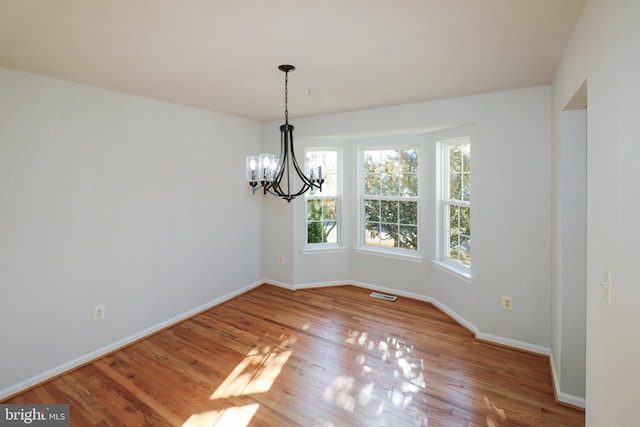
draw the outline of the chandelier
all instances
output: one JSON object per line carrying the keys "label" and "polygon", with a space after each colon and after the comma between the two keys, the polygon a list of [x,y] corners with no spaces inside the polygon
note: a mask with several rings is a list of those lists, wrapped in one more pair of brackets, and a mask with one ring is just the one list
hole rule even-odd
{"label": "chandelier", "polygon": [[253,195],[259,188],[263,188],[263,193],[283,198],[289,202],[296,197],[301,195],[312,188],[317,188],[320,192],[326,176],[326,169],[324,159],[321,155],[308,156],[305,160],[303,171],[295,157],[293,142],[293,134],[294,126],[289,124],[288,119],[288,73],[296,69],[291,65],[280,65],[278,68],[285,73],[285,90],[284,95],[285,108],[284,112],[285,122],[280,128],[280,153],[277,160],[273,154],[262,153],[257,156],[251,156],[246,158],[246,178],[252,188]]}

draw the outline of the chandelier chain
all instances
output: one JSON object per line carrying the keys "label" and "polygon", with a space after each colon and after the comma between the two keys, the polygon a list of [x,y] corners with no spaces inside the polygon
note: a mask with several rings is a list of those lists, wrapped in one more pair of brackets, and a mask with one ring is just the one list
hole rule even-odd
{"label": "chandelier chain", "polygon": [[285,72],[285,95],[284,99],[285,103],[285,123],[288,124],[288,72]]}

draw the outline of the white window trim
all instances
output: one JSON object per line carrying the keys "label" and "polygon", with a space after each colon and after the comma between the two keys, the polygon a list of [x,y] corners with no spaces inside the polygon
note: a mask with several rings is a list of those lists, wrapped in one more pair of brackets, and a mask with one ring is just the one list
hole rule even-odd
{"label": "white window trim", "polygon": [[[304,233],[304,241],[302,249],[302,254],[316,254],[323,253],[340,252],[344,251],[344,247],[342,242],[343,238],[343,159],[343,152],[341,147],[328,147],[310,146],[304,148],[304,156],[305,160],[308,152],[321,151],[333,151],[337,153],[337,194],[334,196],[323,196],[327,198],[335,198],[337,205],[336,219],[337,225],[337,243],[308,243],[308,237],[307,218],[308,214],[307,210],[308,206],[307,202],[308,198],[306,194],[304,197]],[[322,200],[323,195],[316,198]]]}
{"label": "white window trim", "polygon": [[460,267],[459,263],[451,262],[447,260],[432,260],[432,263],[438,268],[459,278],[468,283],[472,283],[472,278],[469,268],[464,269]]}
{"label": "white window trim", "polygon": [[303,255],[311,255],[333,253],[341,253],[345,252],[346,248],[342,245],[333,243],[329,243],[325,244],[319,244],[307,245],[310,246],[322,246],[320,247],[306,247],[302,249]]}
{"label": "white window trim", "polygon": [[[358,216],[357,223],[358,230],[357,235],[357,243],[354,250],[358,253],[368,254],[390,258],[419,262],[423,261],[422,222],[423,203],[420,194],[424,193],[423,182],[423,167],[424,162],[422,158],[424,156],[422,147],[418,144],[388,143],[390,144],[382,144],[362,146],[358,147],[357,154],[357,212]],[[415,149],[418,153],[418,169],[417,173],[418,181],[418,195],[415,199],[418,205],[417,225],[418,231],[418,247],[415,251],[402,248],[380,246],[367,244],[364,228],[364,212],[363,208],[364,190],[364,165],[363,156],[365,151],[370,150],[385,150],[387,149],[394,149],[398,150],[407,149]],[[384,200],[407,200],[407,198],[394,196],[383,197]]]}
{"label": "white window trim", "polygon": [[399,248],[391,248],[379,249],[374,245],[366,245],[366,248],[364,245],[355,248],[355,252],[363,254],[373,255],[388,258],[405,260],[408,261],[421,263],[423,259],[423,255],[415,251]]}
{"label": "white window trim", "polygon": [[438,141],[440,165],[437,169],[440,181],[438,199],[438,228],[437,232],[438,240],[436,251],[438,258],[433,261],[434,265],[461,278],[470,283],[472,278],[470,267],[445,256],[447,244],[445,237],[445,231],[447,227],[445,223],[447,216],[445,211],[446,207],[451,205],[458,206],[471,207],[471,202],[459,201],[446,203],[443,196],[448,193],[448,176],[445,176],[449,169],[448,162],[448,151],[446,148],[452,145],[470,144],[472,139],[468,136],[460,137],[442,140]]}

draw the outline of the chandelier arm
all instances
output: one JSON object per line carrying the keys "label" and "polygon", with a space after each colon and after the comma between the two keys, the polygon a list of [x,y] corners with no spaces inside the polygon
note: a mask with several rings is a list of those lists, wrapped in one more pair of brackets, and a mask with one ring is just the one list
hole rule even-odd
{"label": "chandelier arm", "polygon": [[274,196],[280,197],[286,200],[290,201],[294,198],[299,196],[303,194],[308,190],[308,186],[305,184],[296,193],[290,194],[284,192],[278,187],[269,186],[271,187],[266,190],[267,193]]}
{"label": "chandelier arm", "polygon": [[307,189],[313,187],[315,187],[314,183],[309,179],[300,167],[295,156],[295,153],[293,149],[293,136],[291,139],[291,155],[293,162],[294,167],[298,176],[308,187]]}
{"label": "chandelier arm", "polygon": [[308,186],[305,184],[304,186],[299,189],[296,193],[291,194],[283,193],[285,192],[271,190],[271,189],[267,190],[267,193],[284,199],[289,201],[303,194],[308,190]]}
{"label": "chandelier arm", "polygon": [[281,183],[285,173],[286,169],[286,165],[288,162],[288,154],[286,150],[281,150],[283,154],[280,156],[278,168],[273,180],[266,189],[269,194],[281,197],[285,196],[286,194],[281,187]]}
{"label": "chandelier arm", "polygon": [[278,168],[274,176],[274,182],[280,183],[285,170],[285,165],[288,160],[288,155],[284,133],[281,130],[280,150],[278,164]]}
{"label": "chandelier arm", "polygon": [[291,129],[288,130],[289,140],[288,138],[292,162],[297,175],[300,179],[305,185],[305,187],[299,195],[305,192],[310,188],[317,187],[312,180],[309,179],[299,165],[295,155],[294,147],[293,126],[286,126]]}
{"label": "chandelier arm", "polygon": [[300,189],[296,193],[284,192],[279,184],[275,183],[275,185],[270,186],[267,192],[272,195],[277,196],[289,201],[296,197],[301,195],[305,193],[309,188],[308,184],[304,183]]}

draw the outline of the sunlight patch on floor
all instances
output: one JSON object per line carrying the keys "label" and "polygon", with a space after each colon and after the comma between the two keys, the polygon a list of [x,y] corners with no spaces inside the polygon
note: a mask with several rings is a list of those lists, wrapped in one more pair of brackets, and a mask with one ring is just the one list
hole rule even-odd
{"label": "sunlight patch on floor", "polygon": [[[422,358],[415,357],[413,345],[392,336],[378,342],[369,332],[354,330],[349,330],[345,338],[346,345],[363,350],[354,356],[356,361],[361,367],[361,372],[359,376],[355,377],[351,375],[336,375],[332,382],[325,389],[323,399],[349,412],[364,411],[377,416],[383,416],[385,408],[398,407],[407,410],[415,406],[414,400],[426,389],[426,381],[424,373],[424,362]],[[423,415],[421,421],[423,425],[428,425],[427,417]]]}
{"label": "sunlight patch on floor", "polygon": [[[249,396],[256,394],[268,392],[271,388],[292,354],[291,346],[296,342],[297,338],[287,335],[282,335],[279,339],[271,338],[266,336],[262,338],[263,344],[257,346],[250,350],[246,356],[209,398],[209,400],[225,399],[230,397]],[[201,412],[192,415],[181,427],[245,427],[249,425],[260,405],[256,403],[239,406],[231,406],[224,409]]]}
{"label": "sunlight patch on floor", "polygon": [[292,350],[282,350],[292,344],[291,340],[285,340],[279,345],[266,345],[252,349],[248,354],[243,361],[239,363],[233,371],[210,397],[211,400],[225,398],[233,396],[240,396],[258,393],[263,393],[269,390],[292,354]]}
{"label": "sunlight patch on floor", "polygon": [[354,378],[349,376],[339,376],[334,379],[332,384],[326,389],[323,397],[325,401],[333,402],[342,409],[352,412],[355,410],[356,400],[354,396]]}
{"label": "sunlight patch on floor", "polygon": [[485,395],[484,400],[486,406],[490,413],[486,416],[487,426],[490,427],[496,427],[505,425],[504,422],[507,422],[507,418],[505,410],[499,407]]}
{"label": "sunlight patch on floor", "polygon": [[222,410],[214,411],[209,411],[192,415],[181,427],[247,427],[259,407],[258,403],[244,406],[233,407]]}

